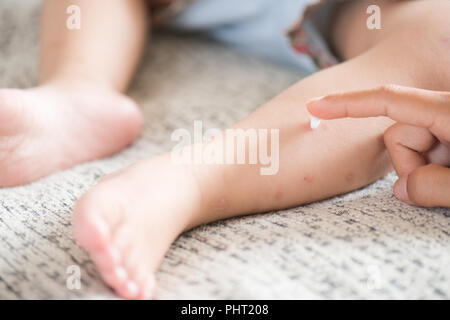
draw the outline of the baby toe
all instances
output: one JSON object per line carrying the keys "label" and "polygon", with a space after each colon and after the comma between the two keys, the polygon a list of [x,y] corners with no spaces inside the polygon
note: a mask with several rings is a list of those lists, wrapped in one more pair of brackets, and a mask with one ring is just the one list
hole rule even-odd
{"label": "baby toe", "polygon": [[142,287],[141,285],[140,299],[146,300],[153,299],[155,298],[156,294],[156,281],[154,276],[152,275],[148,275],[146,279],[144,281]]}
{"label": "baby toe", "polygon": [[117,293],[122,297],[126,299],[136,299],[139,297],[140,289],[138,285],[138,284],[131,280],[127,280],[121,285],[116,289]]}
{"label": "baby toe", "polygon": [[102,278],[108,285],[114,289],[121,287],[127,280],[127,273],[125,269],[121,267],[116,267],[115,269],[106,271],[100,271],[101,273]]}
{"label": "baby toe", "polygon": [[100,270],[110,271],[115,269],[119,264],[121,260],[121,255],[118,249],[113,246],[109,246],[104,250],[91,251],[91,258]]}
{"label": "baby toe", "polygon": [[151,297],[154,284],[153,276],[149,269],[144,266],[141,265],[141,266],[136,267],[134,272],[130,274],[129,279],[135,283],[139,286],[139,293],[138,298],[141,299],[150,299]]}

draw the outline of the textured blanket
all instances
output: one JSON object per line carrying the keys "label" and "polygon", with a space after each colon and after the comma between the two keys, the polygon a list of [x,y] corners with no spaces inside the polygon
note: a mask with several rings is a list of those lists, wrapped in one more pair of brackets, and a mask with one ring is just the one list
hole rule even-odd
{"label": "textured blanket", "polygon": [[[157,275],[160,288],[159,299],[207,298],[232,299],[286,298],[349,299],[450,298],[450,210],[416,208],[400,203],[392,194],[393,174],[386,178],[355,192],[317,203],[286,210],[255,215],[218,222],[197,228],[180,236],[168,252]],[[259,59],[247,56],[197,36],[163,34],[153,37],[130,93],[145,110],[146,126],[141,138],[132,146],[113,157],[77,166],[26,186],[0,190],[0,299],[115,298],[114,294],[104,285],[88,255],[75,244],[72,233],[71,210],[77,198],[106,174],[138,160],[170,150],[174,146],[169,135],[177,128],[192,129],[194,119],[202,119],[206,127],[224,128],[240,119],[302,76]],[[27,87],[35,84],[37,76],[37,31],[39,15],[39,1],[2,0],[0,7],[0,87]],[[70,286],[71,266],[79,266],[81,273],[81,289]]]}

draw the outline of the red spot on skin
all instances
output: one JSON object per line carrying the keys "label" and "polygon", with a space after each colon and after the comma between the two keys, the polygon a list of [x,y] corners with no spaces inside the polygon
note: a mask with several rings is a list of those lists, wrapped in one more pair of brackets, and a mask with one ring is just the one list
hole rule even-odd
{"label": "red spot on skin", "polygon": [[305,124],[304,122],[301,126],[301,129],[305,131],[313,131],[310,126],[310,122],[306,122]]}
{"label": "red spot on skin", "polygon": [[313,176],[309,174],[303,177],[305,178],[303,180],[308,183],[311,183],[313,180]]}
{"label": "red spot on skin", "polygon": [[225,198],[221,198],[218,200],[216,200],[211,203],[212,209],[215,210],[220,211],[224,211],[226,208],[227,203],[226,202]]}
{"label": "red spot on skin", "polygon": [[221,198],[218,202],[218,208],[223,210],[223,208],[224,210],[226,206],[226,202],[225,198]]}
{"label": "red spot on skin", "polygon": [[345,180],[349,183],[353,182],[354,178],[354,174],[353,173],[349,173],[345,176]]}
{"label": "red spot on skin", "polygon": [[443,42],[449,45],[450,45],[450,36],[443,36],[442,39]]}
{"label": "red spot on skin", "polygon": [[275,197],[276,200],[281,200],[281,199],[283,195],[282,191],[280,190],[276,192]]}

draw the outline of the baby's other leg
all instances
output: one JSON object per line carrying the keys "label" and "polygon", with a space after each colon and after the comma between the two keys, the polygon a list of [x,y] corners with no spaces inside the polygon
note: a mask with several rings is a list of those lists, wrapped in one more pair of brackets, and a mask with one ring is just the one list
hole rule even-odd
{"label": "baby's other leg", "polygon": [[[57,0],[48,0],[44,1],[41,23],[40,54],[40,82],[46,84],[55,82],[82,85],[91,83],[96,86],[102,85],[114,91],[121,92],[125,91],[129,84],[138,63],[146,39],[148,24],[148,6],[145,0],[98,0],[94,1],[84,0],[61,1]],[[79,12],[66,10],[74,5],[79,8],[80,18],[79,30],[75,24],[70,28],[68,27],[77,20],[67,20],[71,15]]]}
{"label": "baby's other leg", "polygon": [[[355,57],[339,65],[320,72],[299,82],[234,126],[233,129],[279,129],[279,164],[271,175],[261,175],[262,165],[174,165],[169,155],[142,161],[119,173],[106,178],[79,200],[74,212],[74,223],[76,238],[83,247],[91,253],[104,279],[121,295],[128,298],[151,297],[154,286],[153,276],[170,245],[180,233],[190,228],[212,221],[250,213],[281,209],[319,200],[356,189],[384,176],[390,169],[390,161],[383,142],[383,132],[392,122],[384,118],[364,119],[348,119],[324,122],[315,132],[311,130],[305,104],[311,98],[334,92],[362,89],[394,83],[409,86],[440,90],[450,88],[449,65],[450,3],[446,1],[409,1],[383,5],[384,31],[371,33],[365,30],[366,8],[356,1],[339,15],[348,22],[360,21],[362,25],[342,30],[342,36],[352,40],[345,47],[350,46]],[[366,32],[369,42],[361,46],[354,30]]]}
{"label": "baby's other leg", "polygon": [[109,155],[121,149],[133,141],[139,133],[141,125],[141,114],[135,103],[123,94],[129,83],[138,62],[145,40],[147,29],[147,7],[144,0],[83,0],[73,1],[45,0],[43,6],[41,24],[39,86],[27,90],[12,89],[0,89],[0,183],[0,188],[28,183],[58,170],[65,169],[81,162]]}

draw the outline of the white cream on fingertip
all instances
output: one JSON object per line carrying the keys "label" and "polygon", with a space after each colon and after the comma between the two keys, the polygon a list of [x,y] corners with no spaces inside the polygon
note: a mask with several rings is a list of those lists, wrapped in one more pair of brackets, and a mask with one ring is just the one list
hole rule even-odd
{"label": "white cream on fingertip", "polygon": [[318,128],[320,124],[321,120],[319,118],[312,116],[311,115],[310,126],[312,130],[314,130]]}

